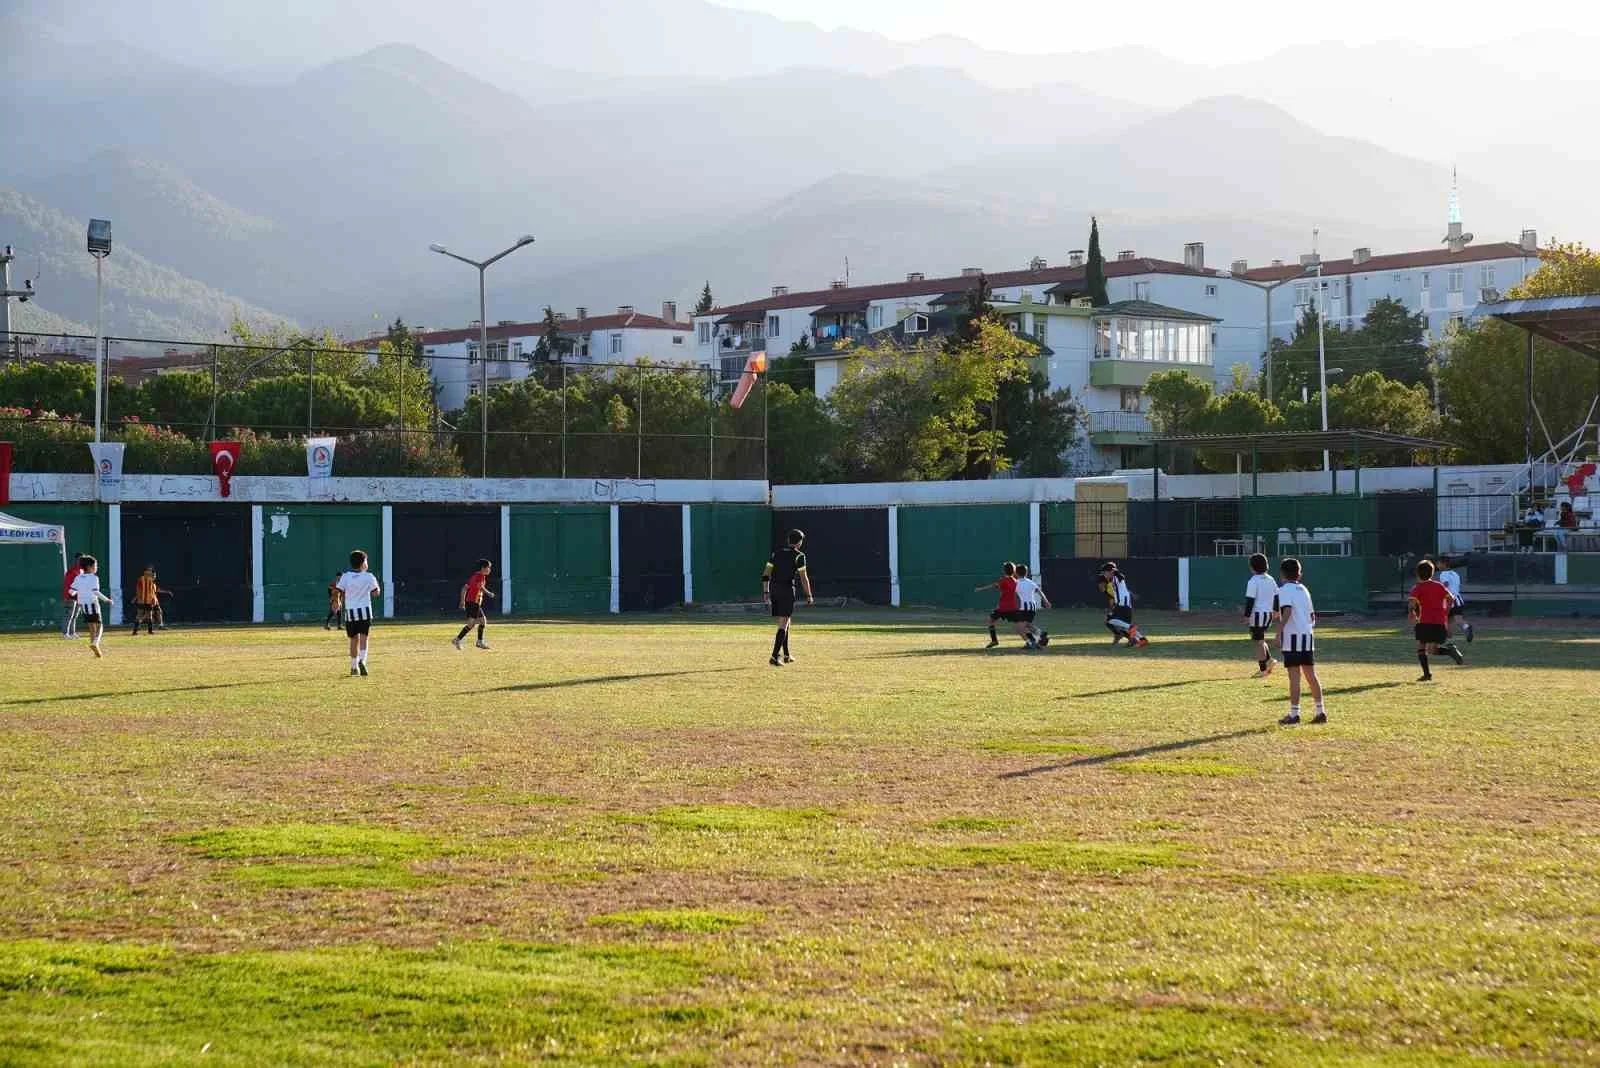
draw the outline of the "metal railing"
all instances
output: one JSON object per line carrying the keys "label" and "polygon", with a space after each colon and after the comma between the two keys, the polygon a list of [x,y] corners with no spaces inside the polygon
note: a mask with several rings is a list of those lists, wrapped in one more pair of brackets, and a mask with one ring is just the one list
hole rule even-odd
{"label": "metal railing", "polygon": [[1088,413],[1087,424],[1088,433],[1092,435],[1100,433],[1125,433],[1154,434],[1154,429],[1147,413],[1113,410],[1092,412]]}

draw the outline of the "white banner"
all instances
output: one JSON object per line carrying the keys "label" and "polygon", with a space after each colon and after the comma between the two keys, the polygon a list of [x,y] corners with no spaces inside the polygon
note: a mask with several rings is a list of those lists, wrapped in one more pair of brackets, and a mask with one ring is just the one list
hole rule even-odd
{"label": "white banner", "polygon": [[97,477],[99,500],[107,502],[120,502],[124,450],[125,446],[121,443],[112,443],[103,442],[89,444]]}
{"label": "white banner", "polygon": [[306,451],[309,479],[325,479],[331,477],[337,438],[331,437],[319,437],[306,440]]}

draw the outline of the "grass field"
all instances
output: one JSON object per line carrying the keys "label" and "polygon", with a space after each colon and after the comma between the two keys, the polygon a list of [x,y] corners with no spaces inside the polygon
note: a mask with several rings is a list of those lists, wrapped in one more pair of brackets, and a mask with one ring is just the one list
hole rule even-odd
{"label": "grass field", "polygon": [[977,620],[815,610],[796,625],[793,667],[767,668],[768,625],[753,615],[494,625],[491,652],[451,650],[452,624],[377,627],[370,679],[348,679],[342,638],[313,627],[197,630],[108,639],[106,660],[49,635],[0,639],[0,1064],[628,1063],[1435,1064],[1600,1062],[1600,628],[1481,626],[1467,667],[1437,666],[1438,683],[1418,687],[1410,643],[1396,627],[1327,624],[1318,638],[1331,724],[1284,729],[1285,680],[1257,681],[1239,628],[1150,615],[1151,648],[1113,651],[1096,618],[1059,614],[1049,652],[985,651]]}

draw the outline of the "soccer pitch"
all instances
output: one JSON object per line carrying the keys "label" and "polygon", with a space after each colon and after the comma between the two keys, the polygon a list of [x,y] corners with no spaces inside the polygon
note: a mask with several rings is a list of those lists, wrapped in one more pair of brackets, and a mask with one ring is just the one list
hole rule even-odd
{"label": "soccer pitch", "polygon": [[492,651],[451,649],[456,621],[374,627],[370,678],[349,678],[344,636],[312,626],[108,633],[104,661],[54,635],[0,637],[0,1064],[642,1063],[1455,1064],[1600,1060],[1600,627],[1480,621],[1465,669],[1437,657],[1433,685],[1417,685],[1412,643],[1398,625],[1324,625],[1317,650],[1331,724],[1280,729],[1286,679],[1257,680],[1243,629],[1148,613],[1149,649],[1112,648],[1097,616],[1045,612],[1052,647],[986,651],[981,617],[801,610],[788,668],[769,668],[770,621],[753,614],[491,624]]}

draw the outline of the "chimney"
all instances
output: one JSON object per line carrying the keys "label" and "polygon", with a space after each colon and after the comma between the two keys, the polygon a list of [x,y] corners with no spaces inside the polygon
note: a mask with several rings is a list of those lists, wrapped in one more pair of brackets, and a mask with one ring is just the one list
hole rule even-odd
{"label": "chimney", "polygon": [[1361,265],[1367,263],[1371,258],[1371,249],[1368,247],[1361,247],[1353,250],[1352,259],[1354,265]]}
{"label": "chimney", "polygon": [[558,323],[565,323],[568,319],[568,315],[564,312],[553,312],[554,318]]}
{"label": "chimney", "polygon": [[771,297],[778,297],[786,296],[789,292],[789,287],[784,285],[775,285],[771,287]]}
{"label": "chimney", "polygon": [[671,323],[677,321],[678,304],[674,301],[665,301],[662,306],[662,317],[664,321]]}
{"label": "chimney", "polygon": [[1275,268],[1282,268],[1285,264],[1282,259],[1273,259],[1271,262],[1271,266]]}
{"label": "chimney", "polygon": [[906,276],[907,283],[920,283],[925,281],[925,274],[922,272],[909,272]]}
{"label": "chimney", "polygon": [[1300,266],[1305,267],[1316,267],[1320,262],[1320,256],[1316,253],[1309,253],[1300,255],[1299,260]]}
{"label": "chimney", "polygon": [[1136,258],[1136,250],[1128,249],[1118,251],[1117,258],[1120,261],[1128,261]]}
{"label": "chimney", "polygon": [[584,306],[576,306],[576,318],[580,321],[588,319],[588,309]]}
{"label": "chimney", "polygon": [[635,311],[634,305],[620,305],[617,309],[617,315],[624,317],[631,317]]}
{"label": "chimney", "polygon": [[1081,250],[1071,250],[1068,254],[1068,267],[1083,267],[1085,264],[1085,251]]}
{"label": "chimney", "polygon": [[961,272],[961,277],[975,277],[983,273],[982,267],[964,267]]}
{"label": "chimney", "polygon": [[507,327],[515,325],[515,320],[498,320],[495,326],[502,327]]}
{"label": "chimney", "polygon": [[1537,231],[1533,229],[1524,229],[1521,233],[1520,242],[1520,246],[1523,251],[1533,253],[1538,251],[1538,242]]}
{"label": "chimney", "polygon": [[1029,271],[1041,271],[1048,268],[1048,262],[1046,258],[1042,257],[1034,257],[1029,264]]}
{"label": "chimney", "polygon": [[482,325],[482,321],[477,319],[469,320],[468,327],[471,328],[477,328]]}
{"label": "chimney", "polygon": [[1247,260],[1239,259],[1232,262],[1230,269],[1230,273],[1237,276],[1241,276],[1247,273],[1249,269]]}
{"label": "chimney", "polygon": [[1197,270],[1203,270],[1205,265],[1204,258],[1204,244],[1200,242],[1192,242],[1184,245],[1184,263],[1186,267]]}

